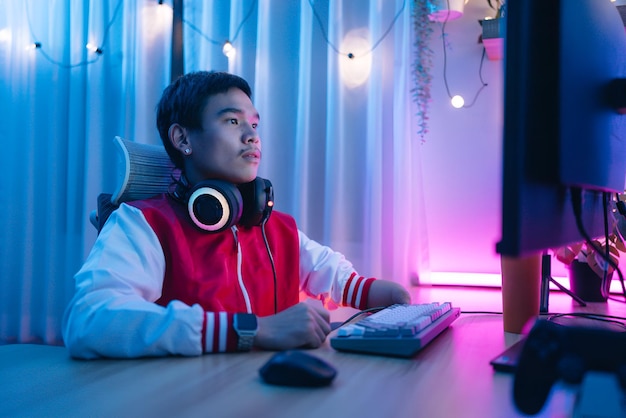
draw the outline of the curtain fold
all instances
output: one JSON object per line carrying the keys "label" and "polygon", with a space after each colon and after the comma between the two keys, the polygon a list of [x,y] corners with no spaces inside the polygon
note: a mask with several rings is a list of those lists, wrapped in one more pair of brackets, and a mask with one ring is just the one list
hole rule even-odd
{"label": "curtain fold", "polygon": [[[253,88],[253,100],[261,115],[260,127],[264,150],[260,175],[271,179],[275,187],[277,209],[293,215],[306,235],[345,254],[362,274],[407,283],[427,269],[427,236],[424,221],[420,142],[417,138],[410,92],[411,31],[410,0],[300,0],[188,1],[184,1],[184,70],[227,70],[245,77]],[[166,0],[162,6],[155,0],[126,1],[120,0],[0,1],[0,87],[0,139],[5,146],[0,158],[9,178],[0,184],[0,206],[7,221],[0,239],[0,343],[29,342],[61,344],[60,325],[63,311],[73,292],[73,274],[80,268],[95,239],[95,230],[87,221],[99,193],[113,191],[116,161],[112,141],[116,134],[141,143],[160,143],[155,126],[155,106],[170,77],[172,9]],[[342,78],[342,70],[361,59],[371,71],[361,84],[352,86],[358,75]],[[353,62],[347,62],[348,34],[366,42]],[[222,52],[222,43],[230,39],[238,52],[229,60]],[[88,42],[103,47],[100,55],[84,48]],[[39,41],[42,47],[26,51],[26,44]]]}

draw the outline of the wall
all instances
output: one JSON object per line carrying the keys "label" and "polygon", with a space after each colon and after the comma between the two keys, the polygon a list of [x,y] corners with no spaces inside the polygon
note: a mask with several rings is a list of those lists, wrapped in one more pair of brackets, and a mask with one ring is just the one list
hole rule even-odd
{"label": "wall", "polygon": [[[501,162],[503,115],[503,61],[490,61],[485,58],[482,68],[482,78],[488,85],[480,92],[474,105],[468,108],[456,109],[451,105],[445,83],[444,68],[450,93],[463,95],[468,106],[483,83],[478,79],[483,45],[477,42],[482,30],[477,20],[496,14],[484,0],[471,0],[465,5],[464,14],[461,18],[447,23],[445,27],[448,47],[445,58],[440,27],[437,23],[431,46],[435,53],[430,118],[430,131],[423,146],[423,171],[430,257],[431,281],[500,285],[500,260],[494,246],[500,237],[501,175]],[[566,276],[565,268],[554,260],[552,270],[554,276]],[[443,271],[456,274],[442,276]]]}

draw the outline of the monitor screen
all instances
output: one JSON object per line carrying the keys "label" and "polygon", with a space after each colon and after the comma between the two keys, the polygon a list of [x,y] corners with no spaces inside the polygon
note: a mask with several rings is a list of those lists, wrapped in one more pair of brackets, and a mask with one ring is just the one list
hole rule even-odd
{"label": "monitor screen", "polygon": [[508,0],[506,18],[503,155],[502,214],[502,237],[496,248],[500,254],[510,256],[528,255],[584,240],[576,223],[574,207],[578,208],[582,225],[590,237],[604,236],[605,208],[604,202],[610,194],[624,191],[626,175],[626,116],[618,111],[626,96],[626,36],[624,24],[614,3],[609,0]]}

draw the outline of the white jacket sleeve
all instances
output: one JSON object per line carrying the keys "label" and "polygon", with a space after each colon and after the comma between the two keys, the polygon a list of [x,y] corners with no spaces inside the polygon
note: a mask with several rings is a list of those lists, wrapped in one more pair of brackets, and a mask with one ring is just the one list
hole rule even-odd
{"label": "white jacket sleeve", "polygon": [[342,254],[307,237],[303,232],[299,230],[300,250],[300,289],[313,298],[321,300],[326,308],[333,309],[339,306],[350,306],[360,309],[366,308],[369,287],[375,279],[359,276],[352,264]]}
{"label": "white jacket sleeve", "polygon": [[63,321],[63,335],[65,343],[72,356],[82,358],[158,356],[172,354],[189,356],[202,354],[202,336],[205,313],[199,305],[189,306],[176,300],[165,307],[153,303],[160,297],[165,269],[165,258],[158,240],[140,210],[123,203],[110,217],[99,235],[89,256],[81,269],[75,276],[76,291],[66,310]]}

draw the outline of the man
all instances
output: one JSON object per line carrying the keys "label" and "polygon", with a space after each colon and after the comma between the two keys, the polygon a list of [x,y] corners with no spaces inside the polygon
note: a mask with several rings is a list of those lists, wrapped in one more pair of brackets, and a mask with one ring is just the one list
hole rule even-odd
{"label": "man", "polygon": [[[263,152],[257,129],[260,117],[252,102],[249,84],[239,76],[217,72],[194,72],[181,77],[164,90],[157,112],[157,126],[167,154],[182,173],[175,190],[144,200],[123,204],[109,217],[84,265],[76,275],[76,294],[68,306],[64,320],[64,339],[72,356],[84,358],[177,355],[193,356],[208,352],[244,351],[252,348],[277,350],[301,347],[319,347],[331,330],[327,309],[300,302],[300,293],[322,301],[328,307],[343,305],[361,309],[411,301],[408,292],[397,283],[360,276],[342,255],[310,239],[298,229],[292,216],[277,211],[271,212],[271,182],[256,177]],[[202,197],[210,199],[208,223],[192,208]],[[258,204],[262,207],[261,214],[254,213]]]}

